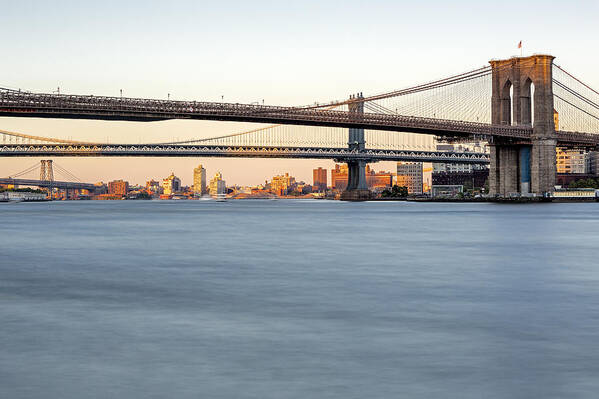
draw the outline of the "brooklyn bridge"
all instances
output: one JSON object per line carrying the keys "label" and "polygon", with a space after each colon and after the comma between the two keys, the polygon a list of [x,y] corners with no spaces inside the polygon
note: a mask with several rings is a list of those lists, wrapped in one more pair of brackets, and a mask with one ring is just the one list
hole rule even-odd
{"label": "brooklyn bridge", "polygon": [[[126,137],[116,144],[35,136],[1,130],[0,157],[45,156],[189,156],[309,158],[326,158],[348,163],[349,181],[345,199],[364,199],[369,197],[364,171],[366,163],[385,160],[402,161],[469,163],[486,163],[490,164],[489,185],[491,195],[506,196],[512,193],[540,196],[551,192],[555,186],[556,164],[556,147],[596,150],[599,146],[599,92],[556,64],[549,54],[489,61],[489,65],[460,74],[403,89],[372,95],[355,94],[346,99],[296,106],[275,106],[250,104],[160,100],[63,94],[45,94],[5,88],[0,89],[0,116],[12,117],[85,119],[147,122],[180,119],[266,123],[271,125],[247,131],[214,137],[174,142],[129,144]],[[430,145],[433,141],[465,142],[482,140],[490,142],[490,154],[441,152]]]}

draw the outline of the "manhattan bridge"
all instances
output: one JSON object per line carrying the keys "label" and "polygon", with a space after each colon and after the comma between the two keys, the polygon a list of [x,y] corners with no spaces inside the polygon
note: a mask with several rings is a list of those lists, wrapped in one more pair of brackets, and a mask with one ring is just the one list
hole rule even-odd
{"label": "manhattan bridge", "polygon": [[[490,61],[487,66],[456,75],[407,88],[373,95],[355,94],[346,99],[300,106],[277,106],[250,104],[162,100],[84,95],[34,93],[0,87],[0,117],[91,119],[146,122],[181,119],[266,123],[271,125],[247,131],[208,138],[158,143],[128,144],[125,140],[120,144],[58,139],[0,130],[0,157],[49,156],[161,156],[293,158],[331,159],[348,164],[349,176],[346,199],[363,199],[369,197],[364,170],[366,163],[380,161],[404,161],[490,164],[489,184],[491,195],[508,196],[511,192],[526,195],[543,195],[552,191],[555,184],[557,147],[599,150],[599,92],[554,62],[550,54]],[[470,142],[484,140],[490,144],[490,154],[470,152],[462,153],[436,151],[434,141]]]}

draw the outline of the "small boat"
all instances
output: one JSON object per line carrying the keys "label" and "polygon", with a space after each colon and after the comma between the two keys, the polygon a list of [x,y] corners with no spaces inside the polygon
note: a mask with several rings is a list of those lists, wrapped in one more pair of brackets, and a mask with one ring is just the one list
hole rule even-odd
{"label": "small boat", "polygon": [[218,202],[226,202],[226,194],[218,194],[213,198]]}

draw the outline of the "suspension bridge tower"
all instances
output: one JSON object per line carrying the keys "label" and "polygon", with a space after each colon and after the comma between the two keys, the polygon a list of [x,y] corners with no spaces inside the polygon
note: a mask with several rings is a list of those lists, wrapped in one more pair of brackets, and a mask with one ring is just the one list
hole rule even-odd
{"label": "suspension bridge tower", "polygon": [[48,193],[50,198],[52,198],[53,188],[54,177],[52,160],[40,160],[40,181],[47,182],[51,185],[48,187]]}
{"label": "suspension bridge tower", "polygon": [[[360,201],[370,199],[372,195],[367,185],[365,172],[366,160],[345,160],[348,165],[348,183],[346,189],[341,195],[341,200],[354,201]],[[364,128],[349,128],[348,147],[350,151],[357,152],[364,152],[365,148]],[[364,103],[362,93],[350,96],[350,101],[348,104],[348,109],[350,118],[359,120],[363,117],[364,111]]]}
{"label": "suspension bridge tower", "polygon": [[553,191],[556,177],[556,148],[557,138],[554,122],[554,102],[552,82],[553,55],[534,55],[529,57],[516,57],[506,60],[496,60],[490,61],[492,69],[492,124],[501,125],[533,126],[531,141],[525,142],[518,140],[494,138],[491,144],[489,184],[490,194],[505,197],[512,193],[541,195]]}

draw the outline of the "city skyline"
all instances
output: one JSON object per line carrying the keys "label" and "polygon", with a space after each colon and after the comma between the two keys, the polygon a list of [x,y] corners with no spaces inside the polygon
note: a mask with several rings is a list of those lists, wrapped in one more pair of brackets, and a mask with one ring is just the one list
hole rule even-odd
{"label": "city skyline", "polygon": [[[56,4],[32,3],[7,4],[3,10],[8,22],[1,28],[20,38],[18,44],[6,42],[3,49],[12,55],[4,64],[0,85],[44,92],[76,93],[118,96],[122,88],[124,96],[237,102],[294,105],[345,98],[352,92],[376,93],[460,71],[485,64],[490,58],[518,54],[517,43],[522,40],[525,53],[548,52],[558,56],[557,62],[567,66],[595,87],[599,86],[599,79],[592,68],[597,62],[597,54],[588,52],[575,38],[593,26],[591,16],[598,6],[595,2],[578,2],[590,11],[582,14],[576,9],[544,8],[540,19],[536,1],[525,4],[507,2],[501,9],[473,2],[449,5],[436,1],[422,5],[376,2],[369,7],[347,1],[341,9],[332,3],[308,3],[301,6],[262,2],[248,6],[241,2],[233,2],[234,7],[212,4],[196,12],[200,6],[192,2],[176,2],[177,8],[154,2],[143,8],[134,2],[119,5],[119,14],[112,15],[106,5],[82,5],[75,2],[60,2]],[[187,170],[195,163],[211,164],[236,184],[257,184],[256,176],[288,171],[302,180],[308,180],[313,166],[333,167],[333,161],[308,161],[195,158],[191,159],[114,159],[68,158],[60,161],[85,181],[122,178],[141,184],[148,175],[162,176],[174,169]],[[37,135],[115,142],[147,142],[205,137],[247,130],[261,125],[245,123],[194,121],[173,121],[141,123],[2,118],[2,129]],[[0,168],[6,175],[22,169],[38,158],[0,160]],[[570,29],[536,32],[543,18],[556,21]],[[467,29],[454,24],[464,12],[471,16],[473,22]],[[423,32],[417,22],[419,17],[434,22]],[[376,163],[377,169],[393,169],[392,163]],[[397,25],[395,15],[413,15]],[[375,74],[370,72],[374,56],[378,61]],[[29,24],[17,23],[23,15],[27,15]],[[182,175],[183,184],[189,184],[192,176]],[[513,36],[495,34],[499,31],[513,31]],[[331,41],[321,39],[346,31]],[[509,10],[517,5],[520,12],[516,15]],[[251,28],[252,38],[241,33]],[[441,34],[446,29],[452,30],[452,35]],[[356,26],[347,34],[347,26]],[[61,30],[51,29],[60,24]]]}

